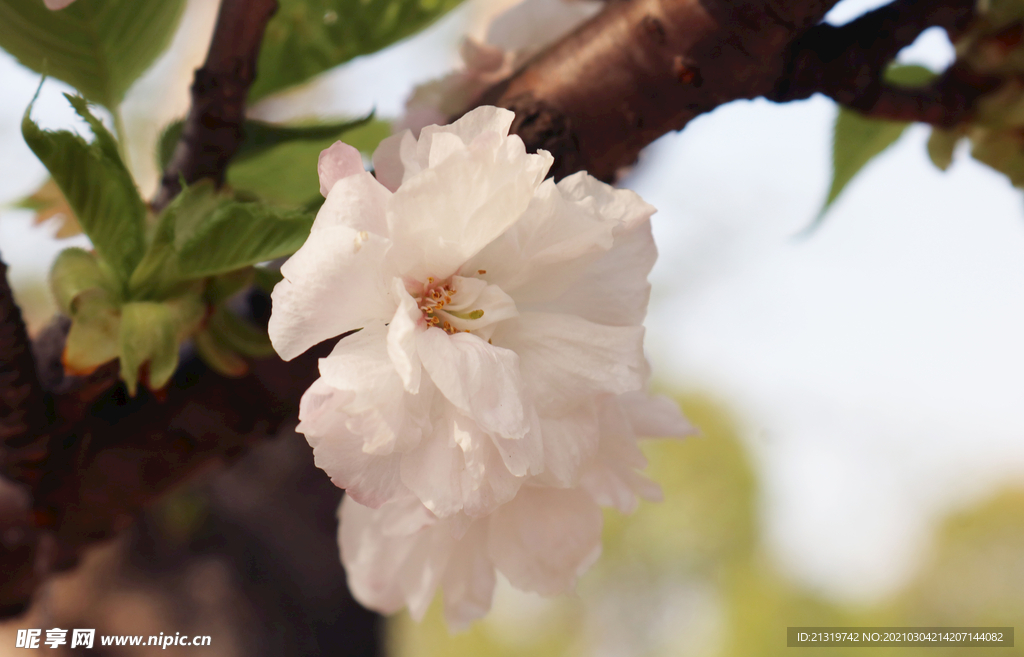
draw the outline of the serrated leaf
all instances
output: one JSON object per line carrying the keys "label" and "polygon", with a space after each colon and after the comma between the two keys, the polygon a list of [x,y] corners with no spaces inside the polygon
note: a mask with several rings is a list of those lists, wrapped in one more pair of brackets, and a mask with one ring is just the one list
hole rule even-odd
{"label": "serrated leaf", "polygon": [[146,366],[146,384],[153,390],[163,389],[177,368],[179,343],[195,330],[203,316],[203,305],[197,295],[189,295],[170,302],[133,302],[122,305],[119,339],[119,354],[121,365],[121,376],[127,386],[130,395],[135,395],[141,369]]}
{"label": "serrated leaf", "polygon": [[186,237],[220,205],[226,202],[224,198],[218,197],[212,181],[204,180],[192,185],[185,187],[159,217],[144,256],[135,269],[128,285],[129,295],[135,299],[160,299],[172,295],[183,280],[188,280],[179,272],[176,245],[179,235]]}
{"label": "serrated leaf", "polygon": [[27,144],[46,167],[74,211],[97,252],[121,281],[127,281],[144,249],[143,226],[147,209],[131,176],[118,156],[116,142],[103,125],[93,117],[81,99],[68,96],[77,112],[86,119],[96,136],[96,142],[90,143],[70,131],[50,131],[41,129],[30,117],[32,103],[27,109],[22,122],[22,134]]}
{"label": "serrated leaf", "polygon": [[279,9],[270,22],[264,37],[258,64],[259,75],[250,92],[250,100],[254,101],[271,93],[305,81],[320,73],[359,56],[377,51],[419,31],[459,4],[462,0],[280,0]]}
{"label": "serrated leaf", "polygon": [[120,350],[119,338],[120,330],[120,315],[118,307],[108,295],[99,290],[90,290],[79,296],[77,306],[65,344],[62,360],[65,371],[73,375],[85,376],[92,373],[100,366],[118,357]]}
{"label": "serrated leaf", "polygon": [[92,253],[77,247],[63,250],[55,260],[50,273],[50,285],[59,309],[71,318],[76,314],[78,297],[87,291],[96,290],[106,293],[111,300],[116,301],[117,293],[114,283]]}
{"label": "serrated leaf", "polygon": [[[250,191],[266,201],[286,206],[299,207],[315,201],[314,213],[324,199],[320,193],[317,165],[320,152],[331,145],[337,138],[333,137],[316,141],[298,141],[284,144],[249,159],[233,163],[227,173],[227,182],[233,189]],[[385,121],[373,120],[344,133],[342,140],[369,155],[382,140],[391,134],[390,125]]]}
{"label": "serrated leaf", "polygon": [[261,203],[242,203],[231,201],[219,206],[189,234],[177,236],[178,266],[182,276],[189,278],[199,278],[224,273],[294,253],[304,243],[312,227],[313,215],[280,210]]}
{"label": "serrated leaf", "polygon": [[153,62],[169,43],[184,8],[185,0],[79,0],[61,11],[49,11],[41,0],[0,0],[0,46],[28,68],[57,78],[77,89],[88,99],[114,110],[130,86]]}
{"label": "serrated leaf", "polygon": [[66,199],[52,178],[48,178],[37,190],[17,203],[16,207],[30,210],[36,213],[32,223],[38,226],[53,218],[58,222],[55,237],[59,239],[69,238],[82,233],[82,229]]}

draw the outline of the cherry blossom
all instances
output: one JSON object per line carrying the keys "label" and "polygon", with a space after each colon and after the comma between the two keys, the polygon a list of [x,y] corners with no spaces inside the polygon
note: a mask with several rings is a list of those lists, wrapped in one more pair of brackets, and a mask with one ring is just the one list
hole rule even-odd
{"label": "cherry blossom", "polygon": [[418,140],[408,131],[385,140],[374,155],[376,177],[362,170],[358,151],[338,142],[320,156],[321,185],[328,193],[305,245],[281,268],[284,279],[274,290],[270,337],[279,355],[288,360],[322,341],[347,334],[320,363],[320,377],[302,398],[299,428],[313,447],[317,464],[358,503],[377,509],[390,500],[414,496],[435,517],[481,518],[514,499],[523,484],[568,488],[580,484],[584,466],[598,451],[602,398],[643,390],[648,372],[642,349],[644,315],[650,290],[646,278],[656,256],[648,219],[654,210],[631,191],[614,189],[581,172],[558,182],[544,179],[552,160],[546,152],[527,154],[520,138],[508,135],[512,112],[483,106],[449,126],[424,128]]}
{"label": "cherry blossom", "polygon": [[498,571],[516,588],[549,596],[572,590],[577,578],[600,556],[602,521],[601,506],[613,506],[626,513],[635,510],[638,496],[651,500],[660,500],[660,488],[637,472],[647,464],[637,445],[637,431],[666,436],[682,436],[691,430],[673,402],[637,393],[601,399],[599,450],[584,468],[582,487],[564,489],[526,484],[513,499],[484,518],[470,519],[461,515],[439,519],[412,495],[399,496],[374,510],[346,497],[340,509],[339,539],[352,593],[363,605],[388,614],[407,606],[415,619],[421,619],[439,588],[443,590],[446,621],[452,629],[462,629],[489,611]]}

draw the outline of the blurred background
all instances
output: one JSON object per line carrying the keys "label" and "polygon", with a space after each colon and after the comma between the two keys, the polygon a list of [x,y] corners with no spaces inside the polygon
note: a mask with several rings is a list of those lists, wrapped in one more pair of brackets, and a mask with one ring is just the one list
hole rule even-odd
{"label": "blurred background", "polygon": [[[333,537],[338,492],[312,467],[304,440],[291,434],[251,454],[230,471],[173,495],[119,541],[95,550],[83,566],[49,584],[28,618],[0,624],[0,655],[12,648],[17,627],[97,627],[109,634],[172,632],[213,635],[213,655],[370,654],[366,627],[396,656],[433,655],[771,655],[784,652],[787,625],[1013,625],[1024,607],[1024,202],[1006,179],[960,152],[945,174],[927,161],[925,128],[913,128],[850,183],[816,232],[801,236],[821,208],[831,179],[833,103],[817,98],[779,106],[762,100],[729,104],[654,143],[623,181],[658,208],[653,228],[662,257],[655,266],[647,345],[659,389],[679,399],[704,437],[649,445],[650,475],[665,488],[665,503],[643,505],[630,517],[608,514],[603,559],[580,583],[578,596],[549,600],[500,587],[492,614],[466,633],[451,637],[436,612],[420,625],[401,615],[381,625],[346,596]],[[378,118],[399,118],[411,87],[451,71],[464,34],[482,34],[490,17],[509,1],[470,0],[426,31],[395,46],[330,71],[299,90],[264,99],[250,115],[275,121],[362,116],[375,108]],[[39,78],[0,51],[0,251],[34,330],[52,313],[44,279],[58,250],[85,242],[83,237],[56,240],[60,216],[34,226],[34,213],[14,206],[45,182],[45,171],[20,139],[20,120]],[[186,113],[191,72],[204,58],[218,3],[191,0],[172,47],[130,91],[124,110],[132,167],[147,195],[155,189],[158,170],[153,154],[162,127]],[[899,58],[939,70],[953,59],[952,47],[941,32],[928,31]],[[35,114],[46,127],[75,125],[58,81],[44,86]],[[882,2],[843,0],[828,17],[839,24]],[[971,649],[971,654],[1024,654],[1021,649]],[[148,654],[145,649],[120,647],[110,654]],[[958,654],[964,649],[931,649],[927,655]]]}

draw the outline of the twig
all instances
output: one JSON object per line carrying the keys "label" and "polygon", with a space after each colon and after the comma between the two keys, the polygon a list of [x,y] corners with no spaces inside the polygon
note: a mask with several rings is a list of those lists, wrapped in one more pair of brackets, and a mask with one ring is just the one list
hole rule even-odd
{"label": "twig", "polygon": [[180,178],[189,184],[208,177],[222,184],[228,163],[242,143],[246,98],[256,75],[256,63],[266,25],[277,10],[277,0],[223,0],[218,16],[208,55],[203,67],[196,71],[192,88],[192,105],[176,148],[162,178],[161,187],[152,203],[153,207],[158,210],[166,206],[180,191]]}
{"label": "twig", "polygon": [[973,16],[974,0],[896,0],[890,4],[868,13],[843,26],[819,25],[794,42],[790,49],[787,70],[767,97],[778,102],[799,100],[820,92],[840,103],[870,116],[887,119],[922,122],[948,127],[967,119],[977,99],[997,86],[998,80],[975,74],[956,64],[931,84],[917,89],[902,88],[884,83],[884,71],[901,49],[911,44],[928,27],[942,27],[955,39],[966,27]]}

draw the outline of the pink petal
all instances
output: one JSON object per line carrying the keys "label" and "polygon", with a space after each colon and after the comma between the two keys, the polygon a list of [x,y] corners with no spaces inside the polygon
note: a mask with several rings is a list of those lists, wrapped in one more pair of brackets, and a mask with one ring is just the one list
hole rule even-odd
{"label": "pink petal", "polygon": [[[318,164],[318,169],[321,194],[326,198],[336,182],[344,178],[364,172],[362,158],[358,150],[352,146],[338,140],[331,146],[320,153]],[[65,0],[47,0],[47,2],[61,1]]]}

